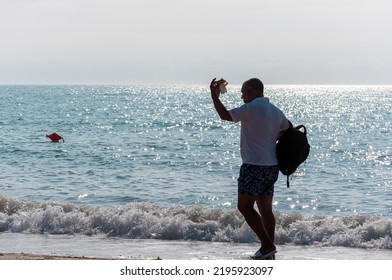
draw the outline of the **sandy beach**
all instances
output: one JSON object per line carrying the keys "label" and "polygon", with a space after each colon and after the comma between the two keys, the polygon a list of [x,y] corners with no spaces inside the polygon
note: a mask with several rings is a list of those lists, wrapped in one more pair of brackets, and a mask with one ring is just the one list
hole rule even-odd
{"label": "sandy beach", "polygon": [[[5,233],[1,235],[0,252],[0,260],[160,260],[246,260],[254,251],[258,244],[250,243],[230,243],[183,241],[157,240],[137,239],[131,240],[90,237],[23,235]],[[278,245],[277,260],[392,260],[392,250],[384,249],[308,246]]]}
{"label": "sandy beach", "polygon": [[23,253],[0,253],[0,260],[115,260],[115,258],[99,258],[93,257],[75,256],[71,256],[49,255],[39,254]]}
{"label": "sandy beach", "polygon": [[[2,233],[0,237],[0,260],[117,260],[152,260],[156,259],[169,260],[244,260],[256,251],[258,244],[254,243],[184,241],[147,239],[132,239],[108,238],[101,236],[38,235],[28,234]],[[280,244],[278,248],[277,260],[392,260],[392,253],[391,249],[363,248],[355,248],[332,246],[298,246]]]}

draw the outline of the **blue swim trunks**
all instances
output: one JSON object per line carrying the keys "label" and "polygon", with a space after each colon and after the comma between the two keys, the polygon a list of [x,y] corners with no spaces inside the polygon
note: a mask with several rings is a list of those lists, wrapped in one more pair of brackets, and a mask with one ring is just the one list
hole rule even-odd
{"label": "blue swim trunks", "polygon": [[262,166],[247,164],[242,164],[240,170],[240,174],[238,180],[238,193],[244,195],[255,196],[266,195],[273,196],[274,192],[274,183],[277,181],[279,173],[279,169],[278,165],[270,166]]}

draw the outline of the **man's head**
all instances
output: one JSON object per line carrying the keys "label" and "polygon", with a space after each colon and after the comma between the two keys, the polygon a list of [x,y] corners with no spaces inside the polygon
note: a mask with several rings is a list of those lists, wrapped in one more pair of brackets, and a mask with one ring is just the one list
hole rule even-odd
{"label": "man's head", "polygon": [[263,97],[264,87],[263,83],[258,79],[257,78],[253,78],[248,80],[243,83],[241,91],[242,93],[242,98],[244,101],[244,103],[248,103],[252,101],[256,98],[259,97]]}

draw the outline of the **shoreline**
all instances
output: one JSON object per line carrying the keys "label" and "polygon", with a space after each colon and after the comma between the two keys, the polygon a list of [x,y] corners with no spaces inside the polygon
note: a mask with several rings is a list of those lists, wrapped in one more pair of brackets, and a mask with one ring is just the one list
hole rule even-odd
{"label": "shoreline", "polygon": [[[245,260],[258,249],[259,243],[210,242],[198,241],[141,239],[108,238],[104,236],[58,235],[43,235],[8,233],[0,233],[0,260],[160,260]],[[385,249],[375,248],[358,248],[333,246],[301,245],[277,244],[278,250],[276,260],[392,260],[392,248]]]}
{"label": "shoreline", "polygon": [[66,256],[56,255],[44,254],[22,253],[0,253],[0,260],[119,260],[119,258],[102,258],[96,257],[76,256]]}

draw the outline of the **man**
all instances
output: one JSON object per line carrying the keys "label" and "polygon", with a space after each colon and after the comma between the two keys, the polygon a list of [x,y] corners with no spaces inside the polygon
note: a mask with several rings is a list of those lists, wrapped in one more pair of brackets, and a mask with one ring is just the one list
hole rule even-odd
{"label": "man", "polygon": [[[241,130],[240,145],[242,164],[238,181],[238,208],[244,217],[249,226],[257,235],[261,243],[261,247],[252,258],[255,259],[274,259],[275,253],[277,253],[274,243],[275,225],[275,219],[272,209],[272,203],[274,191],[274,184],[278,178],[279,170],[276,155],[276,142],[279,137],[281,132],[289,127],[289,123],[283,112],[269,102],[268,98],[264,97],[264,85],[258,78],[253,78],[244,82],[241,90],[242,94],[242,98],[245,104],[237,108],[227,110],[219,98],[220,94],[219,81],[213,79],[210,85],[211,96],[216,110],[222,120],[237,122],[241,121]],[[253,208],[256,202],[259,213]]]}

